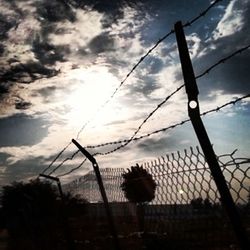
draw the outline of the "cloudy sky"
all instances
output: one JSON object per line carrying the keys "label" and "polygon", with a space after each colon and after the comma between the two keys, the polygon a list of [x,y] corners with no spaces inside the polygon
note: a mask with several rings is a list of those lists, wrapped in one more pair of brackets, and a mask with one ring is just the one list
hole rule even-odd
{"label": "cloudy sky", "polygon": [[[156,42],[173,28],[175,22],[180,20],[184,23],[198,15],[211,4],[211,0],[173,0],[169,1],[151,0],[126,1],[115,0],[0,0],[0,146],[0,184],[4,185],[16,180],[24,180],[37,175],[44,170],[73,137],[85,146],[130,138],[145,118],[170,94],[183,83],[175,36],[171,35],[154,49],[122,85],[112,99],[109,98],[136,63]],[[250,44],[250,0],[223,0],[210,10],[207,14],[185,30],[191,56],[196,76],[219,60]],[[200,92],[199,98],[201,112],[214,108],[242,96],[250,93],[249,74],[250,48],[225,62],[197,81]],[[175,151],[198,145],[197,139],[189,122],[184,125],[131,143],[124,148],[112,154],[97,157],[100,167],[128,167],[136,162],[140,162]],[[249,156],[250,140],[250,98],[217,112],[207,115],[203,119],[212,143],[217,154],[230,153],[237,148],[239,156]],[[188,118],[186,92],[182,89],[157,111],[140,129],[138,136],[172,125]],[[73,160],[66,162],[54,175],[65,173],[75,167],[84,159],[79,153]],[[63,180],[71,180],[84,173],[91,167],[86,163],[77,171],[64,177]],[[50,169],[51,170],[77,149],[74,145],[70,145]],[[106,152],[118,146],[116,144],[101,148],[97,148],[90,152]],[[86,127],[81,131],[82,126],[87,123]]]}

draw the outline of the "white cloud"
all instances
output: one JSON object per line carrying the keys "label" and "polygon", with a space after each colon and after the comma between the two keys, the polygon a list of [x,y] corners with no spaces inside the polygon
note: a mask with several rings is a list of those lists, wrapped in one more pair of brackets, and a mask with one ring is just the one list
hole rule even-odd
{"label": "white cloud", "polygon": [[188,42],[190,56],[192,60],[199,55],[201,44],[201,40],[199,36],[197,35],[199,34],[194,33],[188,36],[186,36],[187,44]]}
{"label": "white cloud", "polygon": [[78,49],[85,46],[96,36],[102,33],[103,29],[102,28],[101,20],[103,15],[95,11],[76,10],[76,21],[72,23],[68,20],[58,23],[56,29],[61,30],[66,33],[60,34],[50,34],[49,38],[51,42],[55,45],[70,45],[71,50],[77,52]]}
{"label": "white cloud", "polygon": [[212,37],[216,40],[222,37],[225,37],[237,33],[235,32],[239,32],[242,28],[244,24],[243,15],[243,10],[239,9],[236,8],[236,4],[240,1],[238,0],[232,0],[229,4],[225,11],[225,13],[223,17],[218,24],[216,29],[214,33],[213,31]]}

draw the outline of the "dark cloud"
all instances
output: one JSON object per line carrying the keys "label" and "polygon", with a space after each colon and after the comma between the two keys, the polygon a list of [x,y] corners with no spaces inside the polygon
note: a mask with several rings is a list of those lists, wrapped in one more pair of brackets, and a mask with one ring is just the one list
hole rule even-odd
{"label": "dark cloud", "polygon": [[138,78],[141,80],[137,80],[137,83],[133,85],[130,86],[130,92],[126,95],[130,98],[131,97],[132,99],[134,95],[139,93],[143,95],[144,97],[148,98],[151,93],[161,87],[159,85],[156,80],[153,76],[149,76],[145,75]]}
{"label": "dark cloud", "polygon": [[164,65],[163,61],[160,58],[152,56],[148,56],[144,62],[145,64],[145,68],[147,69],[147,73],[150,74],[156,74],[158,73],[163,69]]}
{"label": "dark cloud", "polygon": [[40,118],[34,118],[30,116],[23,114],[17,114],[12,116],[0,119],[0,132],[1,130],[0,139],[0,147],[15,146],[23,146],[34,145],[38,143],[47,135],[48,129],[48,125],[46,121]]}
{"label": "dark cloud", "polygon": [[139,142],[137,145],[140,151],[145,152],[149,154],[151,153],[158,154],[163,154],[167,152],[168,151],[182,150],[190,146],[200,145],[197,139],[193,129],[190,123],[187,123],[174,130],[159,134],[160,137],[152,137],[146,138]]}
{"label": "dark cloud", "polygon": [[92,52],[92,53],[97,54],[107,51],[111,51],[114,50],[114,40],[108,33],[104,33],[102,34],[97,36],[92,39],[88,45],[88,46]]}
{"label": "dark cloud", "polygon": [[65,20],[70,20],[68,21],[74,22],[76,19],[75,14],[67,2],[68,1],[58,0],[49,1],[51,0],[45,0],[43,1],[39,1],[39,5],[36,5],[37,9],[37,14],[41,21],[46,22],[57,22]]}
{"label": "dark cloud", "polygon": [[143,140],[144,141],[140,143],[136,146],[144,152],[150,152],[148,153],[155,152],[153,153],[158,152],[163,150],[161,149],[165,149],[167,148],[168,150],[172,148],[176,148],[176,146],[178,143],[178,138],[170,137],[165,137],[164,135],[164,137],[156,139],[152,138],[150,138]]}
{"label": "dark cloud", "polygon": [[6,71],[1,74],[0,72],[0,81],[3,82],[13,82],[26,83],[30,83],[38,79],[47,78],[52,77],[58,74],[59,72],[53,69],[48,68],[37,62],[30,61],[26,63],[21,63],[21,62],[10,65],[10,68],[6,69]]}
{"label": "dark cloud", "polygon": [[9,154],[0,152],[0,166],[6,165],[6,160],[12,155]]}
{"label": "dark cloud", "polygon": [[3,94],[7,94],[8,93],[11,86],[9,85],[12,85],[4,82],[3,82],[1,83],[0,84],[0,96]]}
{"label": "dark cloud", "polygon": [[34,52],[36,59],[37,59],[43,64],[49,65],[53,65],[58,61],[65,61],[65,56],[70,53],[70,51],[69,46],[65,45],[66,46],[56,46],[49,43],[45,41],[45,42],[39,41],[41,40],[37,37],[33,42],[32,47],[32,51]]}
{"label": "dark cloud", "polygon": [[8,33],[13,27],[17,27],[18,23],[17,24],[17,19],[14,17],[5,16],[3,13],[0,13],[0,42],[1,40],[0,49],[0,56],[2,56],[4,54],[5,50],[5,46],[4,41],[8,39]]}
{"label": "dark cloud", "polygon": [[49,86],[38,90],[37,92],[45,98],[47,98],[53,95],[57,88],[56,86]]}
{"label": "dark cloud", "polygon": [[5,48],[3,44],[0,44],[0,56],[2,56],[4,52]]}
{"label": "dark cloud", "polygon": [[6,17],[2,14],[0,12],[0,40],[4,40],[9,37],[8,36],[7,34],[9,30],[13,27],[17,25],[16,21],[14,19],[10,19]]}
{"label": "dark cloud", "polygon": [[30,102],[22,101],[24,100],[20,100],[16,102],[15,107],[17,109],[21,110],[25,110],[31,107],[32,104]]}
{"label": "dark cloud", "polygon": [[25,179],[35,176],[38,176],[41,172],[47,165],[44,157],[40,155],[40,157],[29,158],[29,159],[19,161],[13,164],[9,164],[4,173],[5,177],[6,184],[8,184],[14,181]]}

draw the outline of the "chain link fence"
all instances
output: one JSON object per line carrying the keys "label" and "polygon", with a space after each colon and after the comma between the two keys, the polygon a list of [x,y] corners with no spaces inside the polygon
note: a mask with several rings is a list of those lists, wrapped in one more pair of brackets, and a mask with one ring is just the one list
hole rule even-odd
{"label": "chain link fence", "polygon": [[[157,186],[154,200],[149,204],[154,205],[189,204],[193,199],[200,198],[207,199],[212,203],[219,203],[219,194],[204,156],[199,147],[191,148],[190,149],[160,157],[158,159],[142,163],[143,168],[147,170],[153,177],[157,184]],[[218,160],[232,195],[235,202],[243,204],[247,203],[248,199],[250,183],[250,159],[246,158],[235,158],[236,150],[232,153],[218,156]],[[94,171],[90,171],[85,175],[64,186],[64,190],[74,194],[78,194],[84,197],[90,202],[102,202]],[[120,187],[123,180],[122,174],[126,172],[126,169],[120,168],[101,168],[100,170],[108,198],[110,202],[125,202],[126,199]]]}
{"label": "chain link fence", "polygon": [[[236,240],[230,223],[220,203],[220,197],[216,186],[204,156],[199,147],[191,148],[190,149],[166,155],[152,161],[142,163],[143,168],[147,170],[153,177],[157,184],[154,200],[148,204],[144,206],[144,223],[145,231],[161,235],[168,243],[169,249],[214,249],[214,246],[219,247],[215,249],[238,249]],[[122,174],[126,172],[126,169],[118,168],[107,168],[100,169],[107,195],[116,223],[119,235],[129,235],[138,232],[138,206],[127,201],[120,187],[123,180]],[[250,158],[239,158],[235,156],[236,150],[232,153],[218,156],[218,160],[233,198],[243,218],[244,225],[250,233],[250,203],[249,199],[250,185]],[[106,216],[99,189],[94,172],[91,171],[85,175],[64,186],[64,190],[76,195],[77,194],[85,198],[90,202],[87,206],[89,220],[96,225],[96,228],[105,228],[105,226],[100,224]],[[100,234],[108,233],[107,227]],[[95,236],[101,232],[95,232]]]}

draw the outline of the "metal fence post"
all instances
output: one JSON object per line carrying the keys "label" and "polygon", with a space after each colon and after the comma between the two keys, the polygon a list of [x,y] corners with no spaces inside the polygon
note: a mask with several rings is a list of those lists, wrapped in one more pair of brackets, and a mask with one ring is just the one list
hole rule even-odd
{"label": "metal fence post", "polygon": [[249,246],[246,232],[242,224],[241,219],[228,188],[226,182],[219,165],[215,154],[204,126],[200,116],[198,97],[198,88],[196,82],[190,57],[184,33],[182,24],[180,21],[175,24],[175,31],[179,53],[185,85],[186,90],[188,98],[188,113],[192,123],[194,129],[206,159],[219,192],[221,197],[221,201],[226,210],[229,217],[239,244],[242,250],[247,250]]}
{"label": "metal fence post", "polygon": [[96,176],[100,191],[104,204],[108,220],[111,234],[113,236],[114,244],[115,249],[118,250],[120,249],[119,241],[118,240],[117,233],[115,228],[113,216],[110,208],[105,190],[102,179],[99,169],[99,167],[94,157],[84,148],[75,140],[73,138],[72,141],[81,152],[82,153],[86,156],[91,163],[92,163],[94,171]]}
{"label": "metal fence post", "polygon": [[52,180],[52,181],[56,181],[60,197],[61,197],[63,207],[62,211],[63,219],[62,217],[63,221],[62,222],[65,236],[67,240],[67,246],[69,250],[75,250],[75,247],[74,240],[73,240],[69,225],[68,216],[65,206],[65,198],[62,189],[61,183],[59,178],[43,174],[40,174],[39,176],[44,178]]}

